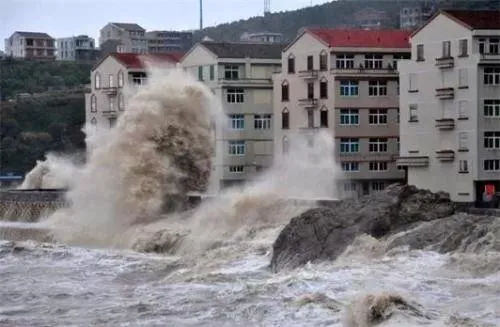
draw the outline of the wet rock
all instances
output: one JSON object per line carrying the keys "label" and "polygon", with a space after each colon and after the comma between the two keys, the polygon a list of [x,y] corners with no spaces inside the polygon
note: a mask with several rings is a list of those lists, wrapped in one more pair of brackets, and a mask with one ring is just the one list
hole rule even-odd
{"label": "wet rock", "polygon": [[382,191],[357,199],[343,200],[329,208],[323,207],[311,209],[292,219],[286,227],[280,233],[273,246],[273,256],[271,262],[271,269],[275,271],[297,267],[311,261],[334,259],[344,251],[349,244],[359,235],[366,234],[379,238],[415,227],[419,223],[431,221],[450,216],[455,213],[455,206],[450,200],[448,195],[444,193],[433,193],[429,191],[418,189],[412,186],[395,184]]}

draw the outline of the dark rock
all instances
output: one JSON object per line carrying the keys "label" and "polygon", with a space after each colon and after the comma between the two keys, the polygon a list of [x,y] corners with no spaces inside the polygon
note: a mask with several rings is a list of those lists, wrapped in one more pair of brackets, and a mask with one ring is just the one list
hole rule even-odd
{"label": "dark rock", "polygon": [[444,193],[434,193],[424,190],[420,190],[412,186],[395,184],[382,191],[355,200],[351,199],[341,201],[329,208],[317,208],[309,210],[291,220],[289,224],[282,230],[273,246],[273,256],[271,262],[271,268],[275,271],[296,267],[311,261],[334,259],[343,252],[348,245],[360,234],[368,234],[377,238],[383,237],[412,227],[416,224],[450,216],[455,212],[455,206],[450,200],[448,195]]}

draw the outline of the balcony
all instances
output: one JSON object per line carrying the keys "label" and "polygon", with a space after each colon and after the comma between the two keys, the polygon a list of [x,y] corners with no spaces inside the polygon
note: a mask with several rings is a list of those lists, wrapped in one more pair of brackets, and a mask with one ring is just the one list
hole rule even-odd
{"label": "balcony", "polygon": [[436,151],[436,158],[441,161],[444,162],[449,162],[454,161],[455,157],[455,154],[453,150],[439,150],[441,151]]}
{"label": "balcony", "polygon": [[118,91],[118,88],[116,87],[105,87],[101,89],[103,93],[108,95],[109,96],[116,96]]}
{"label": "balcony", "polygon": [[109,110],[107,111],[103,111],[102,113],[104,117],[106,117],[111,118],[116,117],[118,116],[118,112],[115,110]]}
{"label": "balcony", "polygon": [[318,77],[318,71],[316,70],[303,70],[298,72],[298,76],[305,79],[317,79]]}
{"label": "balcony", "polygon": [[401,156],[396,158],[396,164],[397,166],[418,167],[427,167],[429,164],[429,157],[427,156]]}
{"label": "balcony", "polygon": [[360,77],[368,75],[372,76],[383,77],[398,77],[399,75],[397,68],[392,65],[387,65],[386,67],[378,68],[365,68],[362,64],[357,68],[331,68],[330,73],[339,77]]}
{"label": "balcony", "polygon": [[225,86],[251,87],[253,86],[258,87],[265,86],[269,87],[272,86],[272,79],[263,79],[251,78],[233,79],[235,80],[221,78],[220,80],[219,78],[219,84]]}
{"label": "balcony", "polygon": [[442,57],[440,58],[436,58],[435,62],[435,66],[441,69],[446,69],[455,67],[454,66],[454,57]]}
{"label": "balcony", "polygon": [[440,88],[436,89],[436,96],[440,99],[453,99],[454,97],[454,88],[450,87],[445,87],[447,88]]}
{"label": "balcony", "polygon": [[481,55],[480,53],[479,62],[481,64],[500,64],[500,53],[482,53]]}
{"label": "balcony", "polygon": [[436,119],[436,122],[435,127],[439,128],[441,130],[451,130],[455,128],[455,120],[452,118],[444,118],[440,119]]}
{"label": "balcony", "polygon": [[318,99],[316,98],[307,98],[303,99],[299,99],[298,101],[300,106],[304,107],[306,109],[313,109],[318,107]]}

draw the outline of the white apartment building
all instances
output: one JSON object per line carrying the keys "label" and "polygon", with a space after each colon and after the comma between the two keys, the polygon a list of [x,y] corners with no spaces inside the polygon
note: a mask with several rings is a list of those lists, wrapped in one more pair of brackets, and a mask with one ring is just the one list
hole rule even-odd
{"label": "white apartment building", "polygon": [[408,183],[433,191],[444,191],[450,194],[452,201],[467,203],[482,202],[484,190],[491,193],[500,191],[500,11],[477,11],[445,10],[437,13],[422,27],[410,36],[412,59],[399,63],[401,90],[400,100],[401,116],[401,146],[398,164],[407,167]]}
{"label": "white apartment building", "polygon": [[99,45],[103,45],[106,41],[111,40],[120,41],[116,52],[131,53],[148,53],[148,41],[145,34],[146,30],[139,25],[134,23],[121,23],[111,22],[104,26],[100,31]]}
{"label": "white apartment building", "polygon": [[98,128],[109,128],[113,127],[120,113],[126,110],[126,99],[124,96],[124,88],[131,86],[140,86],[147,82],[147,74],[143,62],[149,60],[156,62],[160,61],[163,65],[169,63],[175,68],[181,56],[180,54],[149,54],[144,55],[133,53],[115,53],[107,56],[94,66],[91,72],[91,92],[86,95],[86,122]]}
{"label": "white apartment building", "polygon": [[208,192],[215,193],[226,187],[244,182],[272,165],[273,145],[273,103],[272,99],[273,93],[272,74],[280,70],[281,62],[281,52],[284,46],[280,44],[234,43],[205,41],[195,45],[181,60],[180,65],[187,71],[206,83],[220,100],[224,110],[228,117],[227,124],[215,124],[215,150],[211,186]]}
{"label": "white apartment building", "polygon": [[56,49],[54,39],[46,33],[36,32],[15,31],[9,38],[5,39],[5,55],[16,58],[39,60],[55,60],[55,53]]}
{"label": "white apartment building", "polygon": [[98,51],[95,47],[95,43],[94,39],[86,35],[78,35],[80,36],[75,36],[57,39],[57,60],[64,61],[88,62],[92,62],[96,60]]}
{"label": "white apartment building", "polygon": [[305,29],[282,53],[282,72],[274,75],[274,125],[274,142],[275,156],[286,156],[298,134],[308,138],[321,130],[328,130],[335,139],[336,160],[343,171],[337,189],[338,196],[356,196],[384,189],[389,184],[404,180],[404,172],[395,165],[395,158],[399,151],[399,109],[397,64],[399,60],[410,56],[409,32],[397,30],[327,29]]}

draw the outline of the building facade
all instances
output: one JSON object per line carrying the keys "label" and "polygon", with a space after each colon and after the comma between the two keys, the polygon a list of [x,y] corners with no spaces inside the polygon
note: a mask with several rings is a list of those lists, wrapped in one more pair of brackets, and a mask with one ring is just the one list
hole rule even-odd
{"label": "building facade", "polygon": [[280,70],[281,62],[281,52],[285,45],[278,44],[233,43],[204,41],[195,45],[182,59],[180,65],[187,71],[206,83],[220,100],[227,118],[227,122],[215,123],[215,151],[213,160],[215,164],[211,176],[212,180],[208,192],[215,193],[226,187],[243,183],[272,165],[273,149],[273,93],[272,74]]}
{"label": "building facade", "polygon": [[404,172],[395,165],[395,157],[398,152],[399,135],[398,60],[410,56],[409,33],[397,30],[306,29],[282,52],[282,72],[274,76],[274,117],[281,117],[274,120],[274,142],[275,156],[286,156],[297,135],[307,137],[323,130],[330,132],[335,139],[336,160],[343,171],[341,180],[338,181],[337,192],[339,196],[356,196],[380,190],[394,182],[403,180]]}
{"label": "building facade", "polygon": [[148,52],[151,53],[182,52],[186,52],[191,48],[193,44],[193,32],[167,31],[151,31],[146,33],[146,37],[148,42]]}
{"label": "building facade", "polygon": [[400,9],[400,28],[407,30],[412,30],[417,28],[421,26],[433,15],[435,11],[434,6],[434,1],[426,1],[417,6],[404,7]]}
{"label": "building facade", "polygon": [[98,54],[98,51],[95,47],[95,43],[94,39],[86,35],[81,35],[70,37],[57,39],[57,60],[64,61],[72,61],[90,63],[94,62],[97,58]]}
{"label": "building facade", "polygon": [[500,188],[500,11],[469,11],[447,10],[438,12],[420,29],[411,36],[412,59],[400,63],[401,95],[400,99],[401,117],[401,150],[398,164],[406,166],[408,171],[408,183],[422,188],[449,193],[452,200],[467,203],[482,203],[486,194],[491,198]]}
{"label": "building facade", "polygon": [[133,23],[119,23],[111,22],[104,26],[100,31],[99,45],[104,43],[108,40],[119,40],[116,52],[129,53],[139,53],[143,54],[148,52],[148,41],[145,34],[146,30],[137,24]]}
{"label": "building facade", "polygon": [[167,54],[143,55],[132,53],[115,53],[107,56],[94,66],[91,72],[91,87],[90,92],[85,95],[86,110],[86,123],[97,128],[110,128],[114,126],[119,115],[126,110],[127,100],[124,95],[125,88],[144,85],[147,81],[147,73],[142,61],[150,59],[154,61],[159,61],[163,64],[170,64],[175,67],[182,54]]}
{"label": "building facade", "polygon": [[258,33],[245,33],[241,35],[240,40],[242,41],[246,41],[256,43],[283,43],[284,39],[282,33],[264,32],[260,32]]}
{"label": "building facade", "polygon": [[46,33],[36,32],[29,32],[15,31],[9,38],[5,39],[5,48],[6,56],[17,58],[40,60],[54,60],[56,53],[55,41],[51,36]]}

